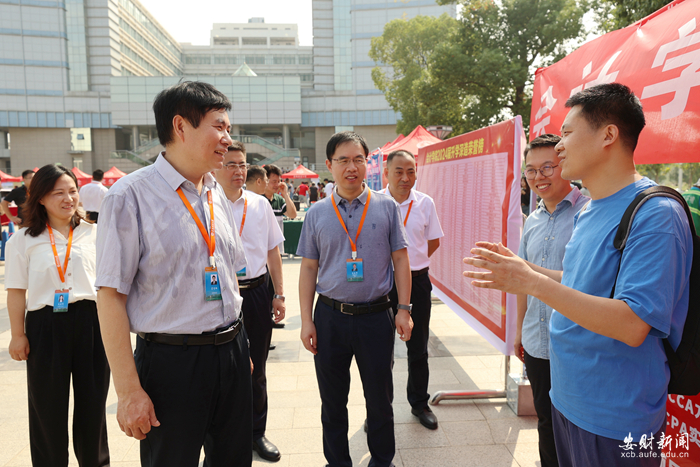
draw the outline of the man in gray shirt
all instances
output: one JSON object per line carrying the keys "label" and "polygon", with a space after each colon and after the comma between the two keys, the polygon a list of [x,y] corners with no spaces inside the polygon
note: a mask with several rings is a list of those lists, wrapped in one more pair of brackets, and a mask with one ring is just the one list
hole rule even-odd
{"label": "man in gray shirt", "polygon": [[[227,148],[231,143],[228,113],[232,105],[225,96],[208,83],[184,82],[162,91],[153,103],[159,140],[166,148],[153,165],[134,172],[118,181],[103,200],[97,234],[97,263],[98,311],[103,338],[118,397],[117,420],[125,434],[140,440],[142,466],[197,466],[203,444],[209,467],[252,465],[252,422],[251,366],[246,335],[240,319],[242,301],[235,273],[247,265],[229,201],[210,172],[222,168]],[[133,357],[129,331],[139,334]]]}
{"label": "man in gray shirt", "polygon": [[[347,403],[350,384],[350,365],[354,355],[362,379],[367,409],[368,445],[372,458],[369,465],[375,467],[390,467],[395,453],[393,414],[393,382],[392,378],[394,333],[398,332],[402,340],[409,341],[413,324],[410,316],[411,276],[407,249],[408,243],[397,203],[389,196],[371,191],[364,183],[368,150],[365,140],[354,132],[347,131],[333,135],[326,146],[327,164],[338,186],[329,197],[313,205],[306,214],[297,252],[302,258],[299,283],[302,324],[301,339],[306,349],[313,353],[321,398],[324,454],[331,467],[352,466],[347,437],[348,427]],[[398,293],[398,312],[395,317],[388,297],[395,276]],[[315,291],[319,296],[313,318],[312,311]]]}

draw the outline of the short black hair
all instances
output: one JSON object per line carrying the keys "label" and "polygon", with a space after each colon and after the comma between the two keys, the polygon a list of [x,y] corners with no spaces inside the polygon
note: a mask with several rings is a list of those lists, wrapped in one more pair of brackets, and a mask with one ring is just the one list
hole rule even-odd
{"label": "short black hair", "polygon": [[246,181],[247,183],[261,178],[264,180],[266,174],[266,170],[262,167],[255,165],[250,165],[247,170],[247,176]]}
{"label": "short black hair", "polygon": [[102,169],[98,169],[94,171],[93,170],[92,176],[93,180],[98,181],[104,180],[103,179],[104,175],[104,171],[100,170]]}
{"label": "short black hair", "polygon": [[35,173],[34,170],[29,169],[22,172],[21,176],[23,179],[27,177],[29,174],[33,174]]}
{"label": "short black hair", "polygon": [[591,126],[597,129],[609,124],[615,125],[619,129],[621,142],[634,152],[640,134],[645,125],[645,119],[641,102],[627,86],[619,83],[611,83],[594,86],[579,92],[568,99],[565,104],[566,108],[581,107],[581,113]]}
{"label": "short black hair", "polygon": [[414,155],[410,152],[406,150],[397,150],[390,152],[387,156],[386,164],[388,167],[388,164],[392,161],[394,157],[401,156],[415,161],[415,159]]}
{"label": "short black hair", "polygon": [[268,164],[264,166],[263,167],[267,174],[268,178],[272,175],[277,175],[281,177],[282,173],[281,169],[277,166],[273,164]]}
{"label": "short black hair", "polygon": [[534,149],[546,147],[554,147],[561,141],[561,137],[559,135],[549,134],[544,134],[537,137],[530,142],[525,148],[524,152],[524,156],[525,162],[530,151]]}
{"label": "short black hair", "polygon": [[233,140],[232,144],[228,147],[228,151],[238,151],[242,152],[244,156],[247,156],[247,152],[244,143],[241,142],[237,140]]}
{"label": "short black hair", "polygon": [[165,146],[173,141],[173,132],[172,123],[174,116],[179,115],[186,119],[196,129],[206,114],[213,110],[231,110],[231,104],[228,98],[211,84],[198,81],[183,81],[162,91],[156,96],[153,105],[159,142]]}
{"label": "short black hair", "polygon": [[335,133],[329,140],[327,144],[326,151],[327,159],[332,162],[332,158],[338,146],[347,142],[352,142],[361,145],[366,157],[369,152],[368,146],[364,138],[360,135],[352,131],[342,131],[344,132]]}

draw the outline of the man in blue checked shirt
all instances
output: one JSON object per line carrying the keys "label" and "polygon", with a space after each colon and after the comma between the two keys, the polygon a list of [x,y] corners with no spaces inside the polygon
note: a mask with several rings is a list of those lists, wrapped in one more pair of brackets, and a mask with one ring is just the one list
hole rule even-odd
{"label": "man in blue checked shirt", "polygon": [[[530,187],[541,199],[537,209],[527,218],[524,226],[519,254],[524,260],[548,269],[561,271],[565,248],[572,235],[574,216],[590,199],[561,177],[561,169],[555,148],[561,139],[558,135],[546,134],[534,139],[525,149],[525,176]],[[552,308],[533,296],[519,294],[516,334],[514,343],[515,353],[525,364],[532,388],[535,408],[538,417],[539,450],[542,467],[558,466],[552,425],[550,391],[551,387],[549,353],[549,324]]]}

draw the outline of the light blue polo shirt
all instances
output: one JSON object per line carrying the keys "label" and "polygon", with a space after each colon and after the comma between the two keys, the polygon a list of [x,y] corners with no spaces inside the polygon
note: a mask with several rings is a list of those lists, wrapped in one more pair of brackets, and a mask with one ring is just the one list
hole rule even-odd
{"label": "light blue polo shirt", "polygon": [[637,194],[656,184],[645,177],[606,198],[592,201],[588,207],[577,216],[572,237],[566,248],[562,284],[590,295],[601,297],[610,297],[619,263],[620,267],[614,298],[625,301],[636,315],[653,328],[643,343],[635,348],[621,342],[584,329],[556,311],[552,313],[550,324],[550,361],[552,388],[550,394],[553,405],[570,421],[580,428],[603,437],[622,440],[631,433],[636,443],[642,434],[656,433],[666,422],[666,408],[667,387],[670,374],[663,346],[662,339],[668,337],[674,349],[678,346],[687,313],[689,292],[689,277],[692,261],[692,240],[686,214],[679,202],[658,196],[649,200],[638,210],[620,265],[620,254],[612,245],[622,214]]}
{"label": "light blue polo shirt", "polygon": [[[306,213],[296,255],[320,261],[316,292],[338,301],[350,303],[366,303],[377,299],[391,291],[393,284],[393,265],[391,256],[392,252],[408,247],[408,240],[400,215],[399,206],[392,197],[378,192],[372,191],[365,221],[357,242],[358,258],[363,260],[364,280],[356,282],[347,282],[346,260],[351,258],[352,249],[348,236],[339,221],[330,197],[325,198],[312,206]],[[349,202],[337,195],[337,190],[332,191],[341,214],[350,235],[354,241],[368,196],[369,190],[366,186],[364,192],[357,198]]]}
{"label": "light blue polo shirt", "polygon": [[[543,200],[539,203],[538,207],[527,219],[524,225],[521,242],[518,255],[525,260],[542,267],[553,270],[561,271],[566,246],[572,234],[575,214],[591,199],[574,187],[563,200],[559,202],[553,212],[549,213]],[[527,311],[524,318],[522,330],[522,345],[528,354],[538,359],[549,359],[549,324],[552,308],[533,296],[527,295]]]}

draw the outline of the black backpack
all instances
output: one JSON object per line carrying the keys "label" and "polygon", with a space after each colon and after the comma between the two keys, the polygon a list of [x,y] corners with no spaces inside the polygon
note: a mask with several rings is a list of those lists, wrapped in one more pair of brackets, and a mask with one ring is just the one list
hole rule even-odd
{"label": "black backpack", "polygon": [[[653,197],[662,196],[677,200],[683,207],[687,215],[691,230],[693,241],[693,259],[689,282],[689,299],[688,312],[682,335],[681,341],[675,352],[666,338],[663,342],[671,373],[668,389],[668,394],[674,394],[694,396],[700,393],[700,239],[697,235],[689,208],[684,198],[674,189],[664,186],[654,186],[643,191],[634,199],[625,212],[619,225],[614,241],[614,247],[622,253],[626,245],[632,223],[636,214],[644,202]],[[614,296],[615,286],[613,286],[611,298]]]}

